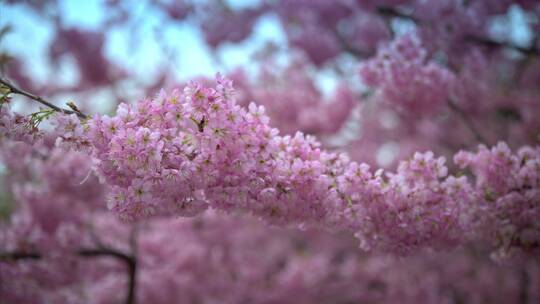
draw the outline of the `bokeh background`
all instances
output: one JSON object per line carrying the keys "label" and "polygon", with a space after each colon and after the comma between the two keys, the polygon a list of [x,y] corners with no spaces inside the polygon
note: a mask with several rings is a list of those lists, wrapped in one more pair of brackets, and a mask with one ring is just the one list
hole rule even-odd
{"label": "bokeh background", "polygon": [[[334,202],[349,211],[359,209],[343,216],[344,231],[327,231],[325,227],[290,224],[277,227],[244,212],[222,212],[212,208],[194,217],[156,217],[134,222],[121,221],[106,205],[112,189],[93,174],[96,157],[58,147],[54,131],[37,144],[18,141],[28,128],[11,128],[27,118],[9,112],[28,114],[39,110],[35,102],[14,95],[8,106],[1,104],[0,141],[0,303],[131,303],[130,295],[142,303],[499,303],[536,304],[540,298],[539,223],[540,180],[532,148],[521,148],[526,145],[537,146],[540,127],[540,2],[536,0],[266,0],[136,1],[0,0],[0,75],[24,90],[40,95],[62,106],[73,100],[84,112],[113,115],[119,102],[134,103],[154,96],[162,89],[181,88],[192,79],[211,86],[218,71],[234,81],[237,102],[245,107],[252,101],[264,105],[273,125],[289,136],[299,131],[316,136],[325,151],[345,151],[350,159],[370,164],[375,186],[395,183],[399,192],[386,191],[373,203],[370,192],[364,197],[364,174],[337,176],[345,189]],[[87,256],[80,250],[108,248],[125,255],[134,262],[128,265],[116,255]],[[439,176],[440,156],[446,158],[449,178]],[[457,154],[470,168],[457,167],[451,159]],[[398,163],[424,151],[409,162],[398,168]],[[442,187],[458,197],[440,195]],[[39,129],[53,130],[46,120]],[[479,143],[495,148],[478,151]],[[265,185],[257,180],[249,190]],[[291,204],[294,209],[311,207]]]}

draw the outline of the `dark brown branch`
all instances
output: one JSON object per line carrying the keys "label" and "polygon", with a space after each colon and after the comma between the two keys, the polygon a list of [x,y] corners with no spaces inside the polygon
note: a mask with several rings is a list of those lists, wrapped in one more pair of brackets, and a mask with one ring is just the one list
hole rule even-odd
{"label": "dark brown branch", "polygon": [[534,43],[528,48],[523,47],[508,43],[504,42],[495,41],[484,37],[472,36],[465,36],[465,41],[466,41],[491,48],[506,48],[514,50],[519,52],[527,56],[540,56],[540,50],[535,47]]}
{"label": "dark brown branch", "polygon": [[529,303],[529,285],[530,280],[529,275],[526,268],[522,268],[521,271],[520,289],[519,298],[519,303],[521,304],[525,304]]}
{"label": "dark brown branch", "polygon": [[414,16],[401,12],[400,11],[390,7],[378,7],[377,9],[377,13],[382,16],[385,17],[396,18],[394,17],[405,19],[412,21],[417,24],[420,23],[420,20]]}
{"label": "dark brown branch", "polygon": [[72,110],[61,108],[49,102],[41,97],[25,91],[18,88],[6,80],[0,77],[0,84],[1,84],[9,89],[10,93],[21,95],[36,101],[58,112],[66,114],[75,114],[79,117],[84,119],[88,116],[83,113],[76,107],[72,107]]}
{"label": "dark brown branch", "polygon": [[[490,39],[486,37],[482,37],[478,36],[469,35],[464,37],[464,41],[493,48],[505,48],[512,49],[521,53],[528,56],[540,56],[540,49],[536,48],[534,41],[529,48],[519,46],[505,42],[501,42]],[[422,25],[422,20],[410,14],[405,13],[391,7],[379,7],[377,10],[378,14],[384,17],[391,18],[397,18],[406,19],[411,21],[418,25]]]}
{"label": "dark brown branch", "polygon": [[343,35],[341,35],[337,29],[334,29],[334,36],[337,38],[340,45],[345,52],[348,53],[353,56],[360,59],[368,57],[369,54],[355,47],[348,42]]}
{"label": "dark brown branch", "polygon": [[15,252],[3,253],[2,251],[0,254],[0,261],[9,261],[27,259],[32,259],[36,260],[41,258],[41,255],[36,253]]}
{"label": "dark brown branch", "polygon": [[470,118],[464,110],[459,107],[456,103],[451,100],[448,100],[448,105],[450,109],[458,115],[465,125],[471,132],[479,142],[487,144],[486,140],[476,128],[474,124]]}
{"label": "dark brown branch", "polygon": [[128,304],[134,304],[136,301],[135,297],[136,283],[136,276],[137,268],[136,257],[122,253],[118,251],[107,249],[83,249],[78,252],[78,254],[84,257],[89,257],[108,256],[116,258],[125,262],[128,269],[128,290],[125,303]]}
{"label": "dark brown branch", "polygon": [[[136,303],[135,295],[136,285],[137,262],[135,257],[112,249],[104,248],[98,248],[94,249],[82,249],[76,252],[80,257],[112,257],[122,261],[125,263],[128,269],[128,289],[125,304],[132,304]],[[4,253],[0,252],[0,262],[5,261],[30,260],[38,260],[42,258],[41,254],[34,252],[27,253],[25,252],[12,252]]]}

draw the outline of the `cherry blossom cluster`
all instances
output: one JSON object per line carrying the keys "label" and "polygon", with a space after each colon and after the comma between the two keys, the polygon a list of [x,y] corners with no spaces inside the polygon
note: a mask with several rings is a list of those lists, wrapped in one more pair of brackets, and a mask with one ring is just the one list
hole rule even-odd
{"label": "cherry blossom cluster", "polygon": [[470,233],[476,235],[481,235],[491,241],[499,250],[496,254],[505,256],[512,253],[516,247],[531,248],[537,247],[540,243],[540,227],[538,220],[540,213],[540,154],[540,148],[524,147],[513,154],[506,144],[501,143],[490,149],[481,145],[477,153],[461,152],[454,157],[456,163],[462,168],[467,168],[471,170],[475,178],[474,190],[462,188],[463,193],[460,197],[469,207],[467,214],[471,226]]}
{"label": "cherry blossom cluster", "polygon": [[354,53],[363,55],[372,53],[380,42],[390,38],[390,34],[384,22],[369,10],[358,10],[354,1],[340,0],[331,2],[325,1],[297,1],[285,0],[274,3],[274,9],[279,15],[290,45],[303,51],[308,59],[317,66],[321,66],[335,58],[345,49]]}
{"label": "cherry blossom cluster", "polygon": [[[228,42],[237,43],[242,41],[250,35],[255,23],[260,16],[266,9],[264,6],[253,9],[233,10],[227,7],[224,3],[219,2],[217,3],[210,3],[204,6],[201,10],[201,30],[203,31],[204,37],[209,46],[216,49],[221,43]],[[220,16],[223,18],[215,18],[215,16]]]}
{"label": "cherry blossom cluster", "polygon": [[[408,253],[422,247],[437,248],[451,247],[469,240],[465,233],[476,220],[469,210],[482,210],[484,193],[516,195],[513,187],[487,189],[483,186],[473,187],[465,176],[450,176],[443,157],[435,157],[432,152],[416,153],[413,158],[400,164],[395,173],[379,170],[373,173],[367,165],[350,161],[347,155],[325,152],[314,138],[298,133],[294,136],[279,136],[276,129],[271,128],[263,107],[251,103],[248,110],[235,104],[232,83],[218,76],[216,87],[212,88],[193,83],[186,86],[183,92],[164,93],[133,105],[121,104],[115,117],[97,116],[79,129],[84,131],[79,145],[89,145],[95,158],[97,172],[112,187],[108,207],[125,219],[137,219],[157,215],[193,216],[211,207],[228,211],[246,211],[274,222],[322,226],[329,229],[344,229],[354,232],[362,248],[402,253]],[[487,170],[490,179],[499,180],[493,173],[512,179],[528,180],[524,187],[534,194],[538,191],[538,171],[535,165],[540,157],[534,148],[523,148],[528,158],[523,171]],[[536,215],[537,203],[532,197],[530,203],[503,207],[502,222],[511,221],[511,215],[503,215],[513,207],[526,214]],[[75,118],[69,119],[64,116],[56,122],[72,131]],[[482,186],[486,171],[473,171],[475,180]],[[470,166],[482,168],[482,157],[472,158]],[[538,226],[526,224],[530,235],[537,234]],[[529,239],[526,244],[514,243],[519,248],[537,244]],[[487,222],[488,233],[498,225]],[[476,239],[492,239],[483,232]],[[465,151],[456,156],[457,160],[464,159]],[[459,165],[468,164],[458,160]]]}
{"label": "cherry blossom cluster", "polygon": [[361,75],[364,82],[368,85],[379,89],[381,100],[390,104],[399,110],[421,115],[434,113],[448,102],[454,79],[453,74],[443,67],[435,63],[427,61],[427,53],[416,34],[405,35],[394,41],[388,47],[379,49],[376,56],[361,65]]}
{"label": "cherry blossom cluster", "polygon": [[2,144],[1,158],[10,175],[6,181],[5,190],[11,192],[12,198],[17,204],[13,207],[20,211],[11,215],[9,226],[2,223],[1,237],[2,241],[1,251],[38,252],[45,254],[57,254],[62,251],[69,250],[80,247],[89,241],[88,235],[81,235],[80,231],[86,229],[86,218],[91,216],[92,210],[98,210],[105,211],[103,204],[106,188],[100,184],[96,177],[92,175],[91,163],[87,155],[79,152],[67,152],[63,149],[52,149],[48,148],[53,142],[40,142],[34,147],[21,142],[8,141]]}
{"label": "cherry blossom cluster", "polygon": [[[99,226],[105,229],[112,227],[107,222],[116,222],[103,205],[107,188],[92,173],[92,160],[87,154],[54,147],[55,137],[50,134],[43,134],[38,141],[29,142],[6,139],[0,142],[0,160],[4,166],[2,182],[2,198],[0,203],[3,213],[0,220],[0,292],[3,303],[88,303],[84,284],[84,280],[96,280],[103,279],[103,273],[118,274],[119,286],[124,289],[125,272],[123,264],[111,258],[102,264],[90,263],[76,254],[84,248],[96,248],[96,238],[102,239],[102,243],[108,243],[103,235],[110,237],[125,234],[123,225],[113,224],[114,229],[105,233],[97,230],[94,226]],[[116,237],[113,244],[121,248],[122,238]]]}
{"label": "cherry blossom cluster", "polygon": [[21,115],[17,113],[12,112],[8,105],[4,104],[0,104],[0,142],[6,139],[9,139],[18,141],[22,141],[30,143],[36,140],[39,136],[39,132],[29,117]]}
{"label": "cherry blossom cluster", "polygon": [[237,102],[239,105],[247,107],[250,102],[256,101],[256,103],[265,107],[266,113],[270,119],[270,124],[280,130],[284,134],[293,134],[298,131],[307,134],[321,136],[334,134],[341,129],[359,101],[352,90],[345,83],[340,83],[327,99],[316,86],[316,82],[307,74],[307,66],[305,62],[297,61],[284,68],[265,69],[252,81],[246,72],[240,69],[236,70],[227,77],[234,81]]}
{"label": "cherry blossom cluster", "polygon": [[[277,137],[278,131],[270,127],[263,107],[250,104],[247,110],[234,103],[232,86],[229,81],[218,78],[217,88],[208,88],[194,82],[186,87],[183,92],[175,91],[169,95],[162,93],[158,97],[133,105],[121,104],[115,117],[99,116],[89,122],[87,128],[87,141],[92,145],[98,171],[113,188],[109,203],[110,208],[127,218],[138,218],[155,214],[194,215],[206,209],[210,204],[221,209],[245,209],[257,214],[289,221],[315,220],[324,217],[325,209],[320,203],[332,181],[323,173],[326,164],[336,161],[337,155],[321,152],[316,141],[299,133],[294,136]],[[306,210],[309,201],[316,202]]]}

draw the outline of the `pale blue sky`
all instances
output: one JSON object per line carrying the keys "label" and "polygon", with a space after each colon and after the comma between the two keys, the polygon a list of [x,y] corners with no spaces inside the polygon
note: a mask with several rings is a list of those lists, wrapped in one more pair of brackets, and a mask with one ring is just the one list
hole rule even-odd
{"label": "pale blue sky", "polygon": [[[113,28],[108,32],[105,53],[107,57],[116,61],[126,68],[134,68],[139,76],[153,75],[162,64],[173,65],[177,77],[182,80],[188,79],[198,75],[212,75],[219,71],[224,72],[238,65],[248,66],[249,55],[269,40],[281,45],[287,42],[276,17],[271,15],[263,16],[255,26],[253,35],[243,43],[234,45],[228,44],[222,45],[214,57],[204,42],[199,29],[188,22],[176,23],[172,26],[159,27],[162,12],[149,8],[145,1],[127,1],[131,5],[132,20],[138,23],[139,35],[145,43],[138,43],[134,50],[130,44],[130,34],[128,28]],[[47,67],[46,45],[54,36],[48,21],[23,5],[0,6],[0,26],[7,24],[13,25],[13,32],[7,36],[0,47],[24,58],[30,73],[43,81],[50,76],[50,71]],[[76,1],[62,0],[60,7],[60,13],[65,26],[92,29],[99,28],[105,18],[105,8],[101,0]],[[154,39],[156,29],[163,38],[166,48],[177,49],[176,56],[170,59],[162,53],[161,49]],[[257,0],[235,0],[229,1],[232,7],[238,8],[253,5]],[[68,67],[56,76],[67,82],[74,76]]]}

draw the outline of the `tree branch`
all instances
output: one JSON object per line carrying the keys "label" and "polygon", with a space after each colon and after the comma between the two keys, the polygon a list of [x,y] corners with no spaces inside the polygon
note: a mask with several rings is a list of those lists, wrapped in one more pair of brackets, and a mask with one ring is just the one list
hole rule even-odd
{"label": "tree branch", "polygon": [[36,253],[16,252],[0,252],[0,261],[20,260],[25,259],[31,259],[36,260],[41,259],[41,255]]}
{"label": "tree branch", "polygon": [[[464,36],[464,41],[493,48],[507,48],[512,49],[521,53],[528,56],[540,56],[540,50],[535,47],[534,40],[531,47],[527,48],[519,46],[505,42],[501,42],[490,39],[486,37],[482,37],[473,35]],[[418,25],[422,25],[423,21],[413,15],[402,12],[394,8],[390,7],[378,7],[377,10],[378,14],[384,17],[396,18],[400,18],[409,20],[413,22]]]}
{"label": "tree branch", "polygon": [[525,304],[529,303],[529,285],[530,280],[529,275],[526,268],[524,266],[521,270],[520,286],[519,301],[520,304]]}
{"label": "tree branch", "polygon": [[465,111],[459,107],[456,103],[451,100],[448,100],[448,105],[450,109],[456,113],[457,113],[460,118],[475,137],[479,142],[487,144],[486,140],[475,127],[472,121]]}
{"label": "tree branch", "polygon": [[378,7],[377,9],[377,13],[382,16],[384,17],[388,17],[392,18],[395,17],[405,19],[412,21],[418,24],[422,22],[419,19],[414,16],[404,13],[401,12],[391,7]]}
{"label": "tree branch", "polygon": [[78,254],[84,257],[88,257],[109,256],[116,258],[125,262],[128,268],[128,290],[125,303],[128,304],[134,304],[136,301],[135,297],[136,283],[136,275],[137,267],[136,258],[133,256],[125,254],[121,252],[109,249],[103,248],[105,249],[83,249],[78,252]]}
{"label": "tree branch", "polygon": [[535,47],[534,42],[530,47],[526,48],[505,42],[501,42],[482,37],[470,35],[464,37],[464,40],[469,42],[488,47],[493,48],[506,48],[514,50],[519,52],[527,56],[540,56],[540,50]]}
{"label": "tree branch", "polygon": [[21,95],[36,101],[58,112],[66,114],[75,114],[82,119],[86,119],[88,116],[81,112],[78,108],[74,106],[69,105],[73,110],[61,108],[55,105],[39,96],[30,93],[20,89],[13,85],[5,79],[0,78],[0,84],[8,88],[11,93]]}
{"label": "tree branch", "polygon": [[[125,302],[127,304],[135,304],[136,302],[135,294],[137,265],[137,261],[135,257],[109,248],[98,248],[94,249],[81,249],[77,251],[77,254],[82,257],[98,257],[102,256],[107,257],[112,257],[122,261],[125,263],[128,269],[128,289]],[[0,262],[14,260],[39,260],[43,258],[41,254],[34,252],[0,252]]]}

